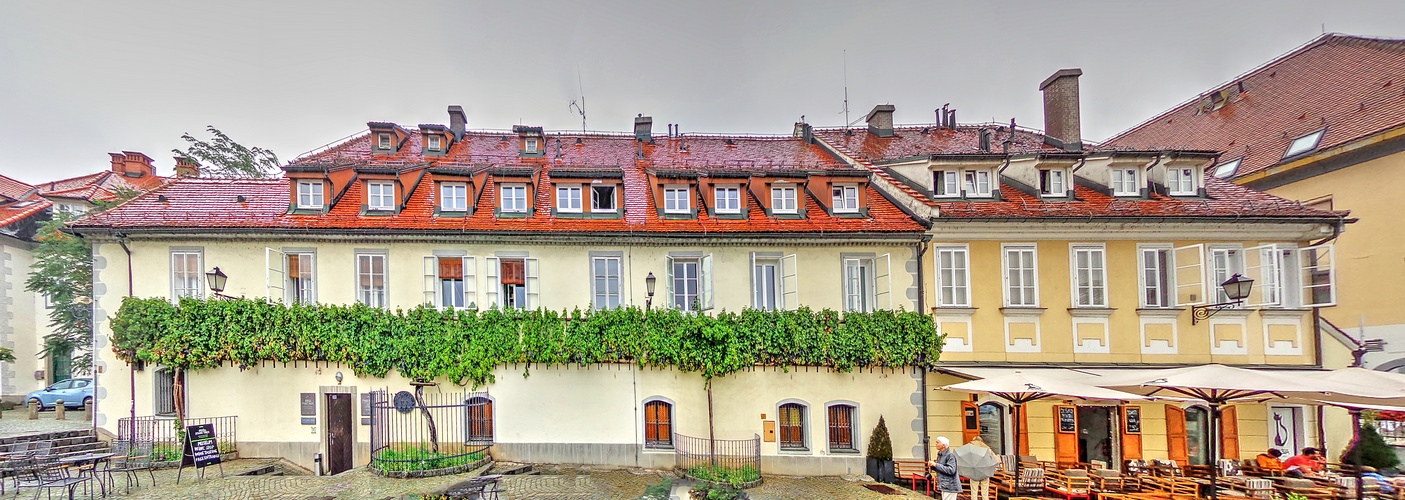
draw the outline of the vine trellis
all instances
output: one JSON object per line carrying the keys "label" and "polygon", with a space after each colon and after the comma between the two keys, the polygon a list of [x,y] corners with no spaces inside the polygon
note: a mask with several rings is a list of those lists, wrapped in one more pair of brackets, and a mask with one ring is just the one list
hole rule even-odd
{"label": "vine trellis", "polygon": [[494,381],[493,370],[500,365],[516,363],[553,365],[607,363],[635,363],[641,366],[673,367],[711,379],[753,366],[825,366],[844,372],[860,367],[926,366],[938,358],[943,342],[931,318],[915,312],[887,311],[842,314],[831,310],[761,311],[721,312],[709,315],[634,308],[561,312],[549,310],[439,310],[424,307],[393,311],[359,305],[286,305],[258,299],[216,300],[182,299],[177,305],[161,298],[127,297],[111,321],[113,350],[119,358],[190,370],[217,368],[226,361],[244,368],[265,361],[330,361],[350,364],[358,375],[383,377],[393,369],[413,380],[445,379],[476,387]]}

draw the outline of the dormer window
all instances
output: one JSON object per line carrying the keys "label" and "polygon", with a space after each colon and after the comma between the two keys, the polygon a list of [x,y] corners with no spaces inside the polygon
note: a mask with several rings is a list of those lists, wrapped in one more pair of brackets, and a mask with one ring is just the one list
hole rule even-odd
{"label": "dormer window", "polygon": [[965,172],[965,186],[966,196],[971,197],[991,197],[992,193],[991,172],[983,170],[973,170]]}
{"label": "dormer window", "polygon": [[685,185],[667,185],[664,190],[664,212],[668,214],[687,214],[691,212],[691,206],[689,198],[689,188]]}
{"label": "dormer window", "polygon": [[832,190],[833,198],[833,213],[859,213],[858,187],[853,185],[834,185]]}
{"label": "dormer window", "polygon": [[1299,137],[1290,144],[1283,154],[1283,158],[1288,158],[1316,150],[1325,132],[1324,128]]}
{"label": "dormer window", "polygon": [[952,170],[934,172],[934,192],[936,196],[943,197],[958,197],[961,195],[960,188],[961,177],[959,171]]}
{"label": "dormer window", "polygon": [[1194,169],[1190,167],[1172,167],[1167,170],[1166,186],[1169,194],[1175,196],[1191,196],[1196,194],[1195,175]]}
{"label": "dormer window", "polygon": [[437,135],[431,135],[427,137],[427,149],[437,150],[441,149],[442,145],[442,137]]}
{"label": "dormer window", "polygon": [[319,181],[297,181],[297,207],[303,209],[323,209],[323,183]]}
{"label": "dormer window", "polygon": [[467,212],[467,187],[466,183],[458,182],[445,182],[440,184],[440,206],[442,211],[455,212]]}
{"label": "dormer window", "polygon": [[524,152],[529,153],[534,153],[538,152],[539,146],[538,139],[532,138],[528,138],[523,141],[523,148]]}
{"label": "dormer window", "polygon": [[506,183],[501,186],[501,212],[510,212],[523,213],[527,212],[527,202],[526,185],[519,183]]}
{"label": "dormer window", "polygon": [[390,182],[371,182],[367,184],[367,210],[375,210],[388,211],[394,209],[394,184]]}
{"label": "dormer window", "polygon": [[1116,168],[1111,170],[1112,178],[1111,185],[1114,196],[1136,196],[1140,195],[1140,190],[1138,184],[1138,170],[1134,168]]}
{"label": "dormer window", "polygon": [[580,185],[559,185],[557,188],[557,209],[559,212],[572,213],[582,213],[582,190]]}
{"label": "dormer window", "polygon": [[1061,169],[1040,169],[1040,190],[1042,194],[1053,196],[1066,196],[1067,192],[1066,177],[1065,170]]}
{"label": "dormer window", "polygon": [[772,188],[772,213],[779,214],[792,214],[797,213],[797,203],[796,188],[793,186],[776,186]]}
{"label": "dormer window", "polygon": [[393,134],[387,133],[379,133],[378,136],[378,143],[380,149],[393,149]]}
{"label": "dormer window", "polygon": [[616,187],[613,185],[598,185],[591,188],[592,198],[592,212],[612,212],[616,211]]}
{"label": "dormer window", "polygon": [[1242,157],[1221,164],[1216,167],[1213,174],[1216,178],[1225,179],[1232,178],[1236,173],[1243,159]]}
{"label": "dormer window", "polygon": [[716,187],[714,203],[716,212],[726,214],[735,214],[740,213],[740,187],[732,186]]}

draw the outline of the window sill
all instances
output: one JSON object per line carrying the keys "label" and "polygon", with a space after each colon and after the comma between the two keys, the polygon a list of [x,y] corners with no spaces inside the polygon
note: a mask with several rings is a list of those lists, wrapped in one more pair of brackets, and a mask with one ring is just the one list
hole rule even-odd
{"label": "window sill", "polygon": [[946,316],[970,318],[978,309],[974,307],[960,306],[940,306],[932,308],[932,314],[935,316]]}
{"label": "window sill", "polygon": [[1311,312],[1311,309],[1277,308],[1262,308],[1257,311],[1265,318],[1284,319],[1300,319],[1305,315]]}
{"label": "window sill", "polygon": [[398,211],[391,209],[377,209],[363,208],[360,215],[369,216],[391,216],[396,215]]}
{"label": "window sill", "polygon": [[495,211],[495,217],[500,218],[527,218],[531,215],[529,211],[514,211],[506,212],[499,209]]}
{"label": "window sill", "polygon": [[1046,308],[1027,306],[1007,306],[999,309],[1005,316],[1028,317],[1036,317],[1041,316],[1047,310]]}
{"label": "window sill", "polygon": [[1106,318],[1110,317],[1117,308],[1099,307],[1072,307],[1068,309],[1069,314],[1074,317],[1083,317]]}
{"label": "window sill", "polygon": [[1187,310],[1184,308],[1140,308],[1136,310],[1140,317],[1167,318],[1177,318]]}
{"label": "window sill", "polygon": [[848,456],[855,456],[860,455],[860,451],[855,449],[832,449],[827,452],[831,455]]}
{"label": "window sill", "polygon": [[813,455],[812,451],[808,449],[793,448],[789,449],[785,448],[778,449],[778,454],[785,455]]}
{"label": "window sill", "polygon": [[676,452],[676,448],[672,446],[656,445],[645,445],[643,449],[644,452],[667,453],[671,453]]}
{"label": "window sill", "polygon": [[471,216],[467,210],[442,210],[436,208],[434,215],[438,217],[453,218],[465,218]]}

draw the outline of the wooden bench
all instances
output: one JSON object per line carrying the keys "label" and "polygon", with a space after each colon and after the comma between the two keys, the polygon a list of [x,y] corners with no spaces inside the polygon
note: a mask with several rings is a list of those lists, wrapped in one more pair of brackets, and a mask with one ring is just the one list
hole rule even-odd
{"label": "wooden bench", "polygon": [[1080,468],[1049,472],[1046,477],[1045,489],[1052,494],[1057,495],[1067,500],[1080,499],[1086,500],[1090,498],[1091,488],[1091,481],[1087,471]]}
{"label": "wooden bench", "polygon": [[920,460],[894,460],[894,482],[897,484],[902,484],[907,481],[913,491],[918,491],[918,482],[922,483],[929,496],[932,488],[932,486],[927,478],[928,469],[925,462]]}

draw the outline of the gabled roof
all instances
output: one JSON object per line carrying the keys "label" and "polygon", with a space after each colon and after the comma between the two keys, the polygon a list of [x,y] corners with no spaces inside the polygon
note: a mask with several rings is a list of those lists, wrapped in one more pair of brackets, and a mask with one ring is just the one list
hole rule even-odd
{"label": "gabled roof", "polygon": [[0,174],[0,202],[9,201],[15,201],[19,200],[28,194],[36,190],[34,186],[28,184]]}
{"label": "gabled roof", "polygon": [[1186,148],[1222,151],[1221,162],[1244,158],[1235,176],[1243,177],[1284,162],[1283,155],[1294,138],[1326,128],[1317,150],[1326,150],[1405,125],[1405,39],[1388,39],[1326,34],[1289,53],[1202,94],[1108,140],[1104,145],[1150,148]]}
{"label": "gabled roof", "polygon": [[[861,128],[813,128],[814,135],[827,143],[844,149],[857,159],[864,159],[876,163],[939,154],[1004,154],[1003,142],[1010,138],[1008,125],[989,124],[985,125],[961,125],[953,129],[941,128],[935,125],[912,125],[896,126],[892,137],[879,137]],[[1043,143],[1043,135],[1037,131],[1016,127],[1009,153],[1018,154],[1063,151]],[[991,130],[991,151],[980,150],[979,132],[982,128]]]}

